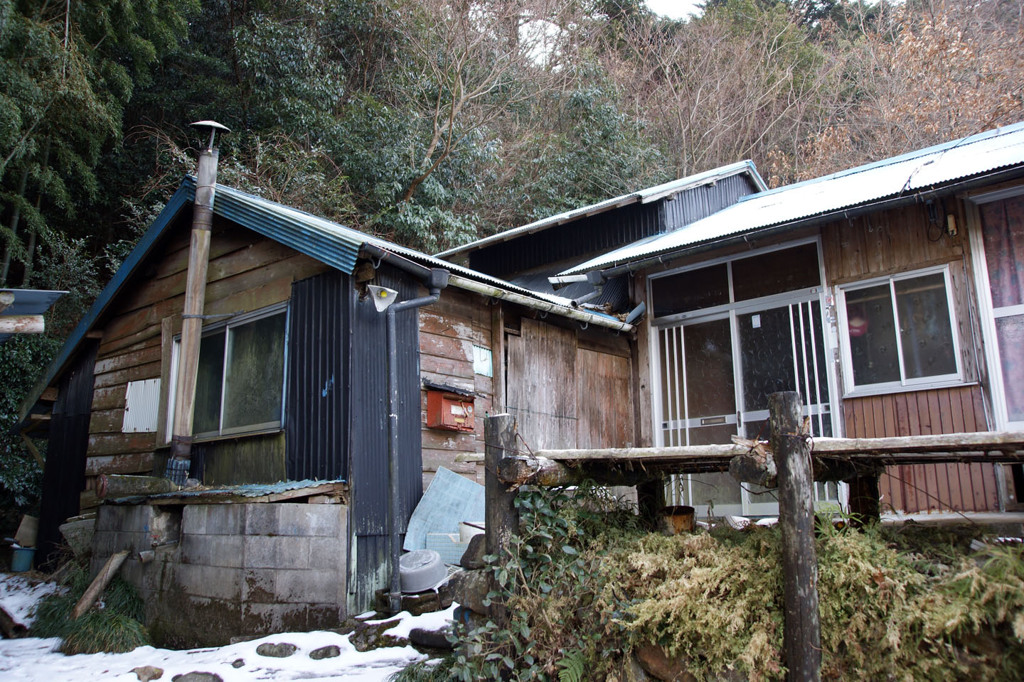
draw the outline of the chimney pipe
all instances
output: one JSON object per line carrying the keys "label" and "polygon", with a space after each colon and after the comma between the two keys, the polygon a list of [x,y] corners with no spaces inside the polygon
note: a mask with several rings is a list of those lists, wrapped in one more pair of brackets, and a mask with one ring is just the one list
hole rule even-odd
{"label": "chimney pipe", "polygon": [[208,263],[219,152],[213,145],[217,130],[228,131],[227,127],[209,120],[196,122],[192,126],[210,129],[209,143],[199,156],[191,238],[182,323],[182,329],[174,403],[174,418],[171,442],[171,457],[167,466],[167,476],[180,485],[187,479],[191,455],[193,420]]}

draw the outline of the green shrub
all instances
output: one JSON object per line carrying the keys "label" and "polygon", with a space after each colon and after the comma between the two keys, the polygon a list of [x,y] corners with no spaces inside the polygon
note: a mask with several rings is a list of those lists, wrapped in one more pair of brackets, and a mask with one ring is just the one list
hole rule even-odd
{"label": "green shrub", "polygon": [[49,595],[40,602],[36,610],[36,617],[31,630],[33,636],[44,638],[56,637],[63,640],[58,650],[67,654],[108,652],[126,652],[150,643],[148,632],[142,624],[144,605],[134,586],[116,575],[101,597],[101,601],[76,620],[72,620],[71,614],[76,604],[90,584],[89,574],[84,568],[79,567],[70,574],[66,591]]}
{"label": "green shrub", "polygon": [[[596,488],[521,492],[517,501],[522,523],[503,564],[491,564],[500,589],[490,597],[506,602],[509,618],[503,628],[493,623],[459,635],[463,643],[451,664],[450,679],[572,680],[585,671],[587,679],[622,678],[627,659],[637,647],[658,643],[670,657],[681,658],[697,680],[716,679],[733,671],[750,680],[785,679],[783,588],[779,529],[755,528],[742,533],[726,529],[668,537],[644,531],[631,513],[609,503]],[[816,540],[823,679],[1012,680],[1024,669],[1024,548],[987,545],[975,553],[970,542],[982,536],[979,528],[868,527],[861,531],[822,522]]]}

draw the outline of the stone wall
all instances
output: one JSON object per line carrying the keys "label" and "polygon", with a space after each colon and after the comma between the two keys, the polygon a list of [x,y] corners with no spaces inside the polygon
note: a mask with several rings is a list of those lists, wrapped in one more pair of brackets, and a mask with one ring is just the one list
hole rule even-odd
{"label": "stone wall", "polygon": [[126,549],[132,552],[119,573],[139,588],[146,605],[146,623],[157,645],[179,647],[222,645],[235,636],[258,635],[284,631],[306,631],[337,626],[346,617],[347,506],[339,504],[271,503],[263,504],[201,504],[178,506],[130,505],[104,505],[100,508],[93,543],[93,575],[112,554]]}

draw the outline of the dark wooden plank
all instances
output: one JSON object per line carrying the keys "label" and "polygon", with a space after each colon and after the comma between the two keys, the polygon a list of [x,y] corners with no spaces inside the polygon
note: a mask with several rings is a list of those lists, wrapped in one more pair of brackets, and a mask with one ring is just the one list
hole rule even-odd
{"label": "dark wooden plank", "polygon": [[901,483],[895,467],[890,466],[885,468],[880,476],[880,490],[882,497],[882,511],[895,511],[903,508],[903,503]]}
{"label": "dark wooden plank", "polygon": [[94,385],[97,389],[112,386],[126,386],[128,382],[161,377],[161,362],[159,356],[155,361],[142,365],[138,365],[121,370],[96,374]]}
{"label": "dark wooden plank", "polygon": [[94,390],[92,408],[94,410],[101,410],[123,408],[125,407],[125,391],[124,387],[114,387],[110,388],[103,388]]}
{"label": "dark wooden plank", "polygon": [[932,405],[930,399],[930,393],[926,392],[921,392],[916,394],[918,400],[919,416],[921,424],[921,431],[922,435],[928,435],[938,433],[938,429],[933,424],[933,416]]}
{"label": "dark wooden plank", "polygon": [[894,396],[879,396],[879,402],[882,410],[884,429],[884,435],[889,436],[897,436],[904,435],[897,429],[897,421],[895,411],[895,405]]}
{"label": "dark wooden plank", "polygon": [[472,364],[467,363],[463,360],[455,360],[436,356],[424,355],[421,358],[421,373],[435,374],[441,377],[456,377],[465,380],[472,380],[473,375]]}
{"label": "dark wooden plank", "polygon": [[86,476],[95,476],[102,473],[113,474],[135,474],[153,471],[153,452],[144,452],[125,455],[88,456],[86,460]]}
{"label": "dark wooden plank", "polygon": [[944,509],[948,509],[952,508],[952,502],[948,463],[931,465],[935,473],[936,484],[935,493],[944,504]]}
{"label": "dark wooden plank", "polygon": [[895,413],[895,435],[904,436],[911,435],[910,430],[908,411],[907,398],[906,394],[901,393],[891,396]]}
{"label": "dark wooden plank", "polygon": [[155,433],[141,433],[117,434],[90,434],[88,449],[89,456],[97,456],[152,451],[155,446]]}
{"label": "dark wooden plank", "polygon": [[159,362],[161,355],[161,345],[155,340],[151,340],[141,348],[133,350],[126,350],[121,353],[100,359],[96,362],[95,375],[122,370],[154,362]]}
{"label": "dark wooden plank", "polygon": [[110,433],[119,433],[122,429],[124,414],[124,409],[113,409],[109,410],[93,410],[90,417],[89,431],[91,434]]}
{"label": "dark wooden plank", "polygon": [[921,419],[919,409],[919,402],[916,394],[905,394],[905,397],[907,406],[909,435],[913,436],[920,435],[924,433],[921,426]]}
{"label": "dark wooden plank", "polygon": [[924,487],[928,494],[927,501],[927,508],[931,510],[942,508],[943,505],[948,503],[948,500],[941,495],[938,477],[938,469],[940,465],[924,465]]}
{"label": "dark wooden plank", "polygon": [[472,367],[473,352],[472,348],[474,344],[470,340],[459,337],[451,337],[430,333],[420,333],[420,347],[421,353],[442,358],[461,360],[467,363]]}
{"label": "dark wooden plank", "polygon": [[950,390],[942,390],[934,392],[939,412],[939,421],[942,433],[954,433],[953,418],[952,412],[954,408],[951,401]]}
{"label": "dark wooden plank", "polygon": [[970,409],[968,400],[969,396],[965,394],[965,388],[959,387],[958,388],[950,389],[948,393],[949,397],[951,422],[951,432],[962,432],[975,430],[966,428],[967,420],[965,417],[965,409]]}

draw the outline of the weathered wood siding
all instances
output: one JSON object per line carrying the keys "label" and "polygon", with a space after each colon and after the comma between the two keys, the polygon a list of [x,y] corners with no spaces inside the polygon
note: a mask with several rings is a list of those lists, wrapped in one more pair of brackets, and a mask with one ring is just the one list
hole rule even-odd
{"label": "weathered wood siding", "polygon": [[636,443],[635,415],[632,397],[632,368],[629,344],[626,338],[607,333],[588,333],[523,318],[520,325],[520,335],[508,335],[507,410],[517,418],[517,430],[530,450],[572,448],[625,447]]}
{"label": "weathered wood siding", "polygon": [[[980,387],[975,385],[945,389],[904,393],[844,400],[843,411],[847,437],[876,437],[945,434],[988,430]],[[883,511],[900,511],[911,512],[955,509],[961,511],[990,511],[999,509],[994,464],[941,464],[888,467],[879,480]]]}
{"label": "weathered wood siding", "polygon": [[[492,349],[492,306],[483,297],[450,287],[443,291],[439,302],[419,309],[420,369],[422,379],[437,384],[452,386],[474,392],[475,431],[471,433],[426,428],[426,390],[421,391],[422,455],[425,488],[441,466],[483,483],[483,467],[474,460],[484,452],[484,415],[491,411],[495,381],[490,377],[473,373],[473,345]],[[498,353],[492,353],[493,370],[497,375],[498,366],[503,360]]]}
{"label": "weathered wood siding", "polygon": [[[95,476],[101,473],[137,474],[150,472],[154,466],[154,451],[158,445],[158,433],[121,433],[127,382],[155,378],[166,380],[170,359],[170,348],[166,338],[180,332],[189,245],[189,221],[186,215],[179,222],[115,302],[99,327],[102,331],[95,371],[92,417],[90,421],[88,458],[86,463],[87,491],[94,488]],[[205,314],[221,314],[251,311],[289,300],[292,282],[325,271],[328,266],[217,217],[213,227],[205,306]],[[208,447],[208,466],[217,455],[215,447]]]}
{"label": "weathered wood siding", "polygon": [[[961,348],[961,362],[966,380],[980,380],[985,374],[975,361],[982,356],[980,338],[971,305],[974,296],[968,265],[969,242],[963,229],[955,236],[947,235],[942,227],[930,224],[926,205],[916,205],[830,223],[822,228],[822,243],[827,281],[832,286],[939,265],[949,265]],[[874,437],[937,434],[988,430],[983,394],[978,384],[951,388],[844,399],[842,409],[846,437]],[[994,465],[978,464],[943,464],[889,467],[880,480],[883,509],[910,512],[941,510],[986,511],[999,509]],[[947,212],[954,212],[963,226],[963,207],[949,199],[937,209],[942,222]]]}

